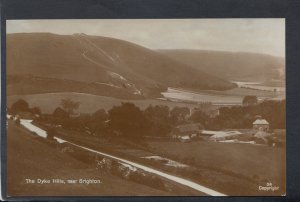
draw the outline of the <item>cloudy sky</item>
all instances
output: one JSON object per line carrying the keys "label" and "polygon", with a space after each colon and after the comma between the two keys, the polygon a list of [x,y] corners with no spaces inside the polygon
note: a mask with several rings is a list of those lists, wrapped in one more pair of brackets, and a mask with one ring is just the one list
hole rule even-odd
{"label": "cloudy sky", "polygon": [[126,40],[153,49],[190,49],[213,50],[241,52],[251,52],[262,53],[284,57],[285,55],[285,19],[156,19],[140,19],[136,20],[128,19],[117,20],[113,19],[102,19],[100,20],[10,20],[6,22],[7,26],[7,33],[34,32],[49,32],[59,34],[63,34],[84,33],[89,35],[93,35],[111,37]]}

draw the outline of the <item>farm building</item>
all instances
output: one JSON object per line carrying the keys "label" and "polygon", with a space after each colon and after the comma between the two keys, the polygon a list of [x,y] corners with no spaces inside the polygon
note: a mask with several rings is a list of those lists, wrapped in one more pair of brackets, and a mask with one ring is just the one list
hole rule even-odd
{"label": "farm building", "polygon": [[185,136],[180,136],[179,139],[180,141],[186,143],[191,141],[191,137],[187,135]]}
{"label": "farm building", "polygon": [[242,133],[238,131],[211,131],[203,130],[201,133],[205,135],[212,135],[209,138],[209,140],[214,141],[219,141],[223,140],[232,139],[237,137],[241,135],[242,135]]}
{"label": "farm building", "polygon": [[269,129],[269,122],[264,119],[263,119],[260,117],[258,117],[253,123],[253,129],[256,131],[268,131]]}
{"label": "farm building", "polygon": [[173,137],[177,137],[176,138],[184,136],[195,137],[198,135],[203,128],[202,124],[198,123],[193,123],[189,124],[185,124],[176,126],[172,132]]}

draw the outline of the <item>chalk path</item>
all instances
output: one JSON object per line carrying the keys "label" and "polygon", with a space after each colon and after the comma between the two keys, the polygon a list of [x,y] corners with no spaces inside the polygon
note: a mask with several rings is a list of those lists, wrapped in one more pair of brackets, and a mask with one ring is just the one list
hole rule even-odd
{"label": "chalk path", "polygon": [[[196,183],[189,180],[183,179],[183,178],[168,174],[164,172],[145,166],[125,159],[121,158],[105,153],[88,148],[60,138],[57,137],[53,137],[60,143],[64,143],[66,142],[75,146],[91,152],[117,160],[121,162],[126,163],[135,167],[143,170],[160,176],[175,182],[191,188],[195,190],[199,191],[212,196],[227,196],[224,194],[216,191]],[[39,136],[46,138],[48,133],[44,130],[32,124],[32,120],[21,119],[20,124],[22,125],[32,132],[34,132]]]}

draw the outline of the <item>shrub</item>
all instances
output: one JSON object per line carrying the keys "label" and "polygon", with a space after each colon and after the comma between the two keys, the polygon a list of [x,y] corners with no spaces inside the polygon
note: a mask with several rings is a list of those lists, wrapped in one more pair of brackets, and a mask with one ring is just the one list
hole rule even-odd
{"label": "shrub", "polygon": [[50,127],[47,131],[47,139],[50,140],[54,140],[54,136],[56,135],[56,130],[54,128]]}
{"label": "shrub", "polygon": [[14,120],[17,125],[20,125],[20,118],[18,117]]}

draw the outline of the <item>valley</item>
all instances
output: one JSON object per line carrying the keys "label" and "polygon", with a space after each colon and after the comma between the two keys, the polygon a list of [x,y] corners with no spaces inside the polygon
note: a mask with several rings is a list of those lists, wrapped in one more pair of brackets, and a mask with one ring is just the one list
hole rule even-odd
{"label": "valley", "polygon": [[[285,194],[286,107],[285,59],[266,54],[186,49],[151,49],[132,42],[110,37],[89,35],[81,33],[67,34],[38,33],[15,33],[7,35],[6,98],[8,150],[8,190],[10,195],[21,196],[39,193],[40,195],[101,196],[197,196],[210,195],[214,196],[277,195]],[[43,186],[35,184],[25,185],[25,177],[32,179],[55,179],[59,182],[75,179],[86,179],[95,178],[103,183],[86,185],[75,183],[73,187],[47,183]],[[281,188],[272,192],[262,192],[257,187],[272,183]]]}

